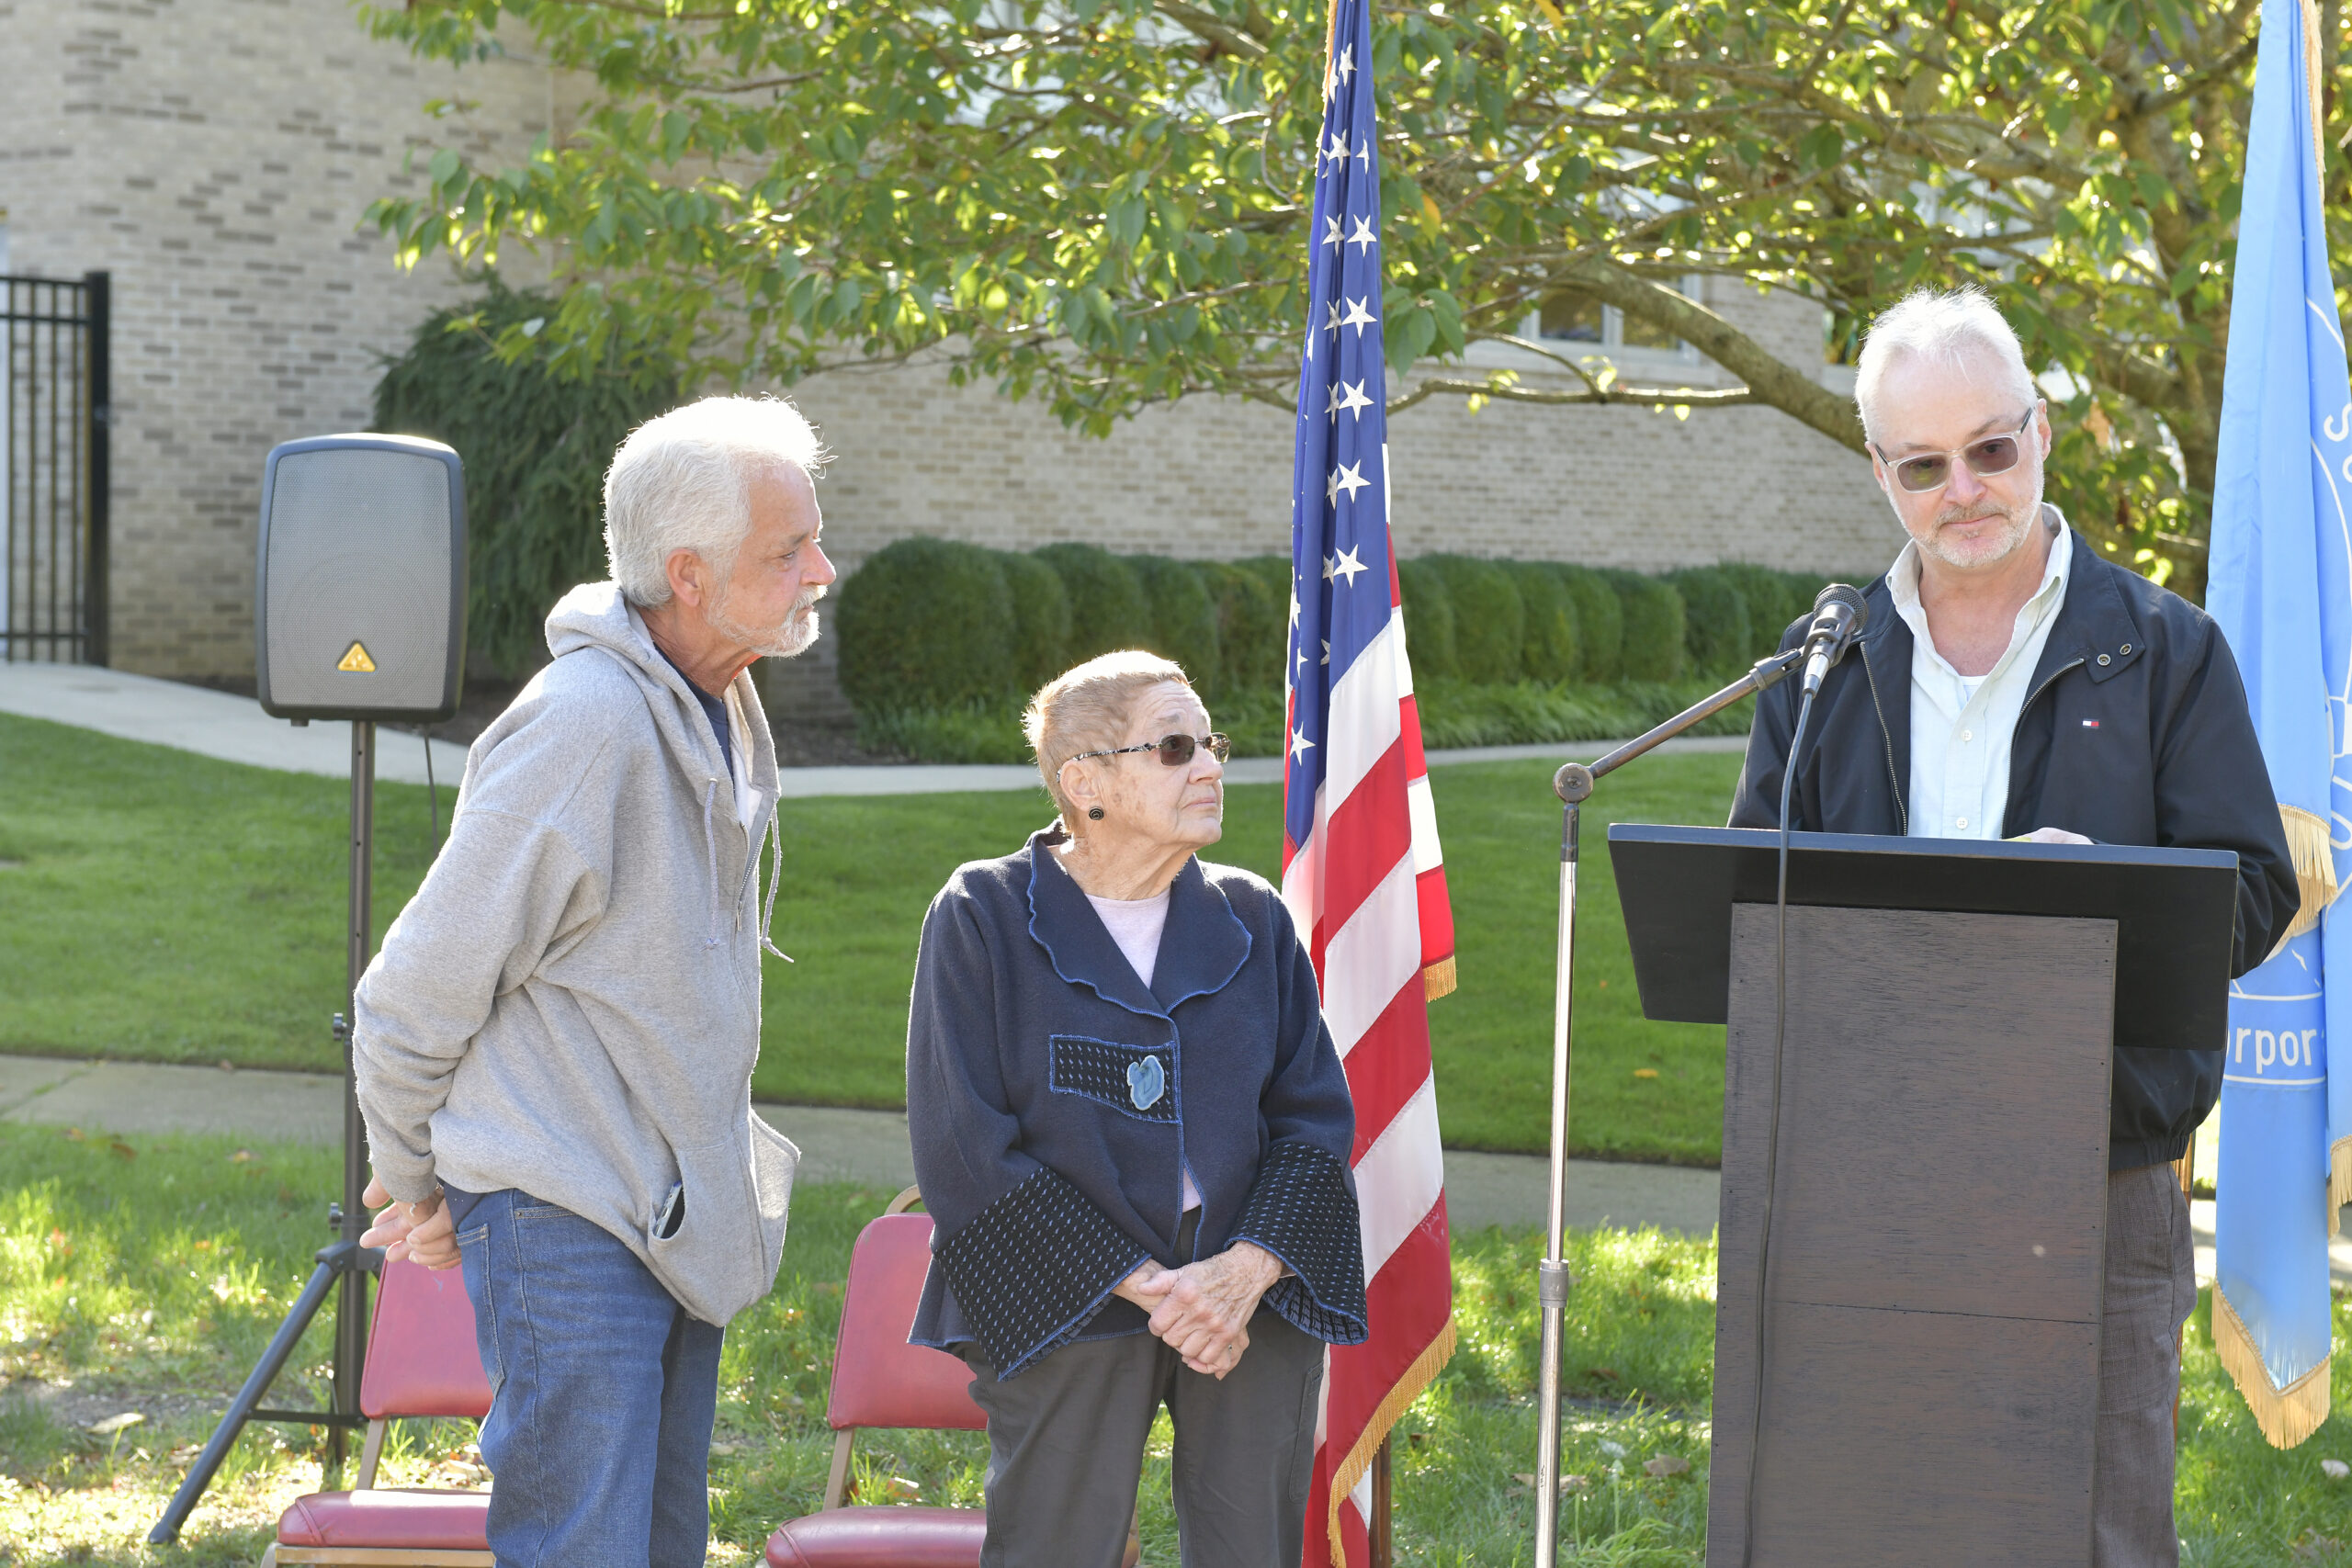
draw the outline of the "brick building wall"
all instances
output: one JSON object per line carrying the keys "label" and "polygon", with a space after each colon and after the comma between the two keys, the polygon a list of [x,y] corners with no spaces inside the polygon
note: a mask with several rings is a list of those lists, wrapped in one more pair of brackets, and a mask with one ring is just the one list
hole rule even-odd
{"label": "brick building wall", "polygon": [[453,77],[367,38],[343,0],[0,0],[0,209],[6,211],[11,271],[56,276],[109,270],[114,301],[111,617],[117,666],[172,675],[252,674],[254,552],[262,458],[281,439],[367,426],[381,355],[402,347],[420,319],[458,291],[448,267],[435,263],[405,276],[391,266],[390,243],[357,227],[372,198],[422,185],[401,171],[408,148],[436,137],[519,160],[548,120],[550,77],[532,65],[503,61],[468,73],[463,93],[478,106],[432,121],[424,105],[456,90]]}
{"label": "brick building wall", "polygon": [[[254,531],[262,457],[278,440],[367,425],[381,360],[460,287],[444,262],[402,275],[360,216],[374,197],[419,186],[401,167],[411,148],[452,142],[499,163],[516,163],[551,118],[564,123],[563,85],[541,67],[509,58],[452,74],[365,37],[342,0],[0,0],[0,190],[14,271],[67,276],[103,267],[115,276],[113,658],[123,668],[176,675],[250,674]],[[1839,570],[1870,568],[1890,558],[1899,536],[1862,460],[1766,408],[1695,412],[1546,407],[1434,399],[1392,422],[1396,532],[1405,555],[1438,550],[1657,568],[1725,558]],[[1205,397],[1144,412],[1102,441],[1068,433],[1038,406],[1010,403],[984,387],[956,389],[934,368],[832,372],[794,391],[838,457],[821,488],[831,544],[846,569],[890,540],[923,532],[1015,548],[1080,537],[1117,549],[1225,558],[1286,549],[1291,435],[1280,410]],[[1820,352],[1816,308],[1714,281],[1705,300],[1799,363]],[[840,712],[824,656],[778,677],[808,713]],[[1623,354],[1630,380],[1725,381],[1713,366]],[[1530,385],[1562,380],[1532,357],[1520,366]],[[423,106],[447,96],[462,107],[435,120]]]}

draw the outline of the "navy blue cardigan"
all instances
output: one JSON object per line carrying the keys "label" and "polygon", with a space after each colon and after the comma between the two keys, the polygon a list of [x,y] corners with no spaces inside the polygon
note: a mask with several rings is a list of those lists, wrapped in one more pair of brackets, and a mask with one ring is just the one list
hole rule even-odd
{"label": "navy blue cardigan", "polygon": [[[959,867],[927,914],[912,990],[908,1045],[908,1105],[916,1174],[935,1226],[933,1261],[910,1340],[937,1348],[977,1339],[1000,1376],[1010,1378],[1064,1343],[1146,1332],[1148,1314],[1111,1292],[1147,1258],[1174,1267],[1251,1240],[1289,1267],[1261,1303],[1327,1343],[1357,1344],[1366,1334],[1360,1223],[1350,1163],[1355,1120],[1344,1074],[1320,1012],[1311,962],[1276,891],[1250,872],[1191,860],[1174,880],[1152,986],[1147,989],[1054,852],[1064,840],[1057,824],[1013,855]],[[1188,1167],[1202,1201],[1201,1223],[1187,1257],[1178,1258],[1182,1176]]]}

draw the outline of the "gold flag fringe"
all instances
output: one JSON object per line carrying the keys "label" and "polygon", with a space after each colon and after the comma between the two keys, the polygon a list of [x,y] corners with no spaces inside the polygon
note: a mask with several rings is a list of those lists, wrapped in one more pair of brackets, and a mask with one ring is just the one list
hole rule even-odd
{"label": "gold flag fringe", "polygon": [[2306,82],[2315,167],[2324,170],[2327,144],[2324,131],[2324,112],[2323,92],[2324,71],[2314,68],[2314,62],[2325,60],[2322,48],[2320,6],[2312,0],[2301,0],[2299,6],[2303,36],[2303,70]]}
{"label": "gold flag fringe", "polygon": [[2329,1192],[2329,1235],[2331,1241],[2340,1235],[2341,1206],[2352,1202],[2352,1136],[2335,1141],[2331,1149]]}
{"label": "gold flag fringe", "polygon": [[1339,1508],[1372,1465],[1375,1453],[1396,1423],[1432,1381],[1452,1355],[1455,1346],[1455,1326],[1450,1314],[1441,1331],[1414,1360],[1382,1401],[1350,1451],[1335,1468],[1328,1499],[1327,1527],[1332,1562],[1340,1568],[1348,1568]]}
{"label": "gold flag fringe", "polygon": [[2324,1359],[2284,1390],[2275,1389],[2251,1336],[2217,1283],[2213,1289],[2212,1329],[2216,1349],[2224,1370],[2230,1374],[2269,1444],[2280,1450],[2294,1448],[2312,1435],[2326,1418],[2330,1408],[2330,1362]]}
{"label": "gold flag fringe", "polygon": [[1426,1000],[1434,1001],[1455,991],[1457,984],[1455,956],[1449,955],[1434,964],[1426,966],[1423,972],[1425,986]]}
{"label": "gold flag fringe", "polygon": [[2301,906],[2292,922],[2278,939],[2272,956],[2291,939],[2313,929],[2326,908],[2341,892],[2335,869],[2329,826],[2326,820],[2309,811],[2282,804],[2279,808],[2301,896]]}

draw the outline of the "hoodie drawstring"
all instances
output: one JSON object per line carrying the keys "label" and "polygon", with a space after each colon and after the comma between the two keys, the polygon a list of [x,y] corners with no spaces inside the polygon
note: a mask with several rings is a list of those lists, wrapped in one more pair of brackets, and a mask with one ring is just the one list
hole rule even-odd
{"label": "hoodie drawstring", "polygon": [[774,907],[781,881],[783,845],[781,833],[779,799],[777,808],[771,813],[770,832],[766,837],[773,845],[771,874],[763,910],[759,942],[763,949],[788,963],[796,962],[774,943],[771,937]]}
{"label": "hoodie drawstring", "polygon": [[725,940],[719,931],[718,915],[720,895],[717,874],[717,854],[713,816],[718,780],[713,779],[707,783],[704,823],[707,869],[713,892],[708,931],[706,941],[706,947],[717,947]]}

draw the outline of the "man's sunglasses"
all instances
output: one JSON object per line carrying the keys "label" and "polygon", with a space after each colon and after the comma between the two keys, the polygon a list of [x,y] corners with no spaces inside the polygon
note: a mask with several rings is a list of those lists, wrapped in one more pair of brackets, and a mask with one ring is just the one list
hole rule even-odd
{"label": "man's sunglasses", "polygon": [[1167,767],[1180,767],[1191,763],[1198,750],[1205,748],[1220,765],[1229,759],[1231,745],[1229,738],[1222,733],[1214,733],[1203,738],[1176,732],[1157,740],[1132,746],[1077,754],[1072,761],[1143,752],[1157,751],[1160,762]]}
{"label": "man's sunglasses", "polygon": [[1897,462],[1889,459],[1873,445],[1871,450],[1891,468],[1897,483],[1905,492],[1923,493],[1939,490],[1950,481],[1953,458],[1963,460],[1973,474],[1981,479],[2006,473],[2015,468],[2022,456],[2024,430],[2033,422],[2036,412],[2030,409],[2015,433],[1984,439],[1954,451],[1917,455]]}

